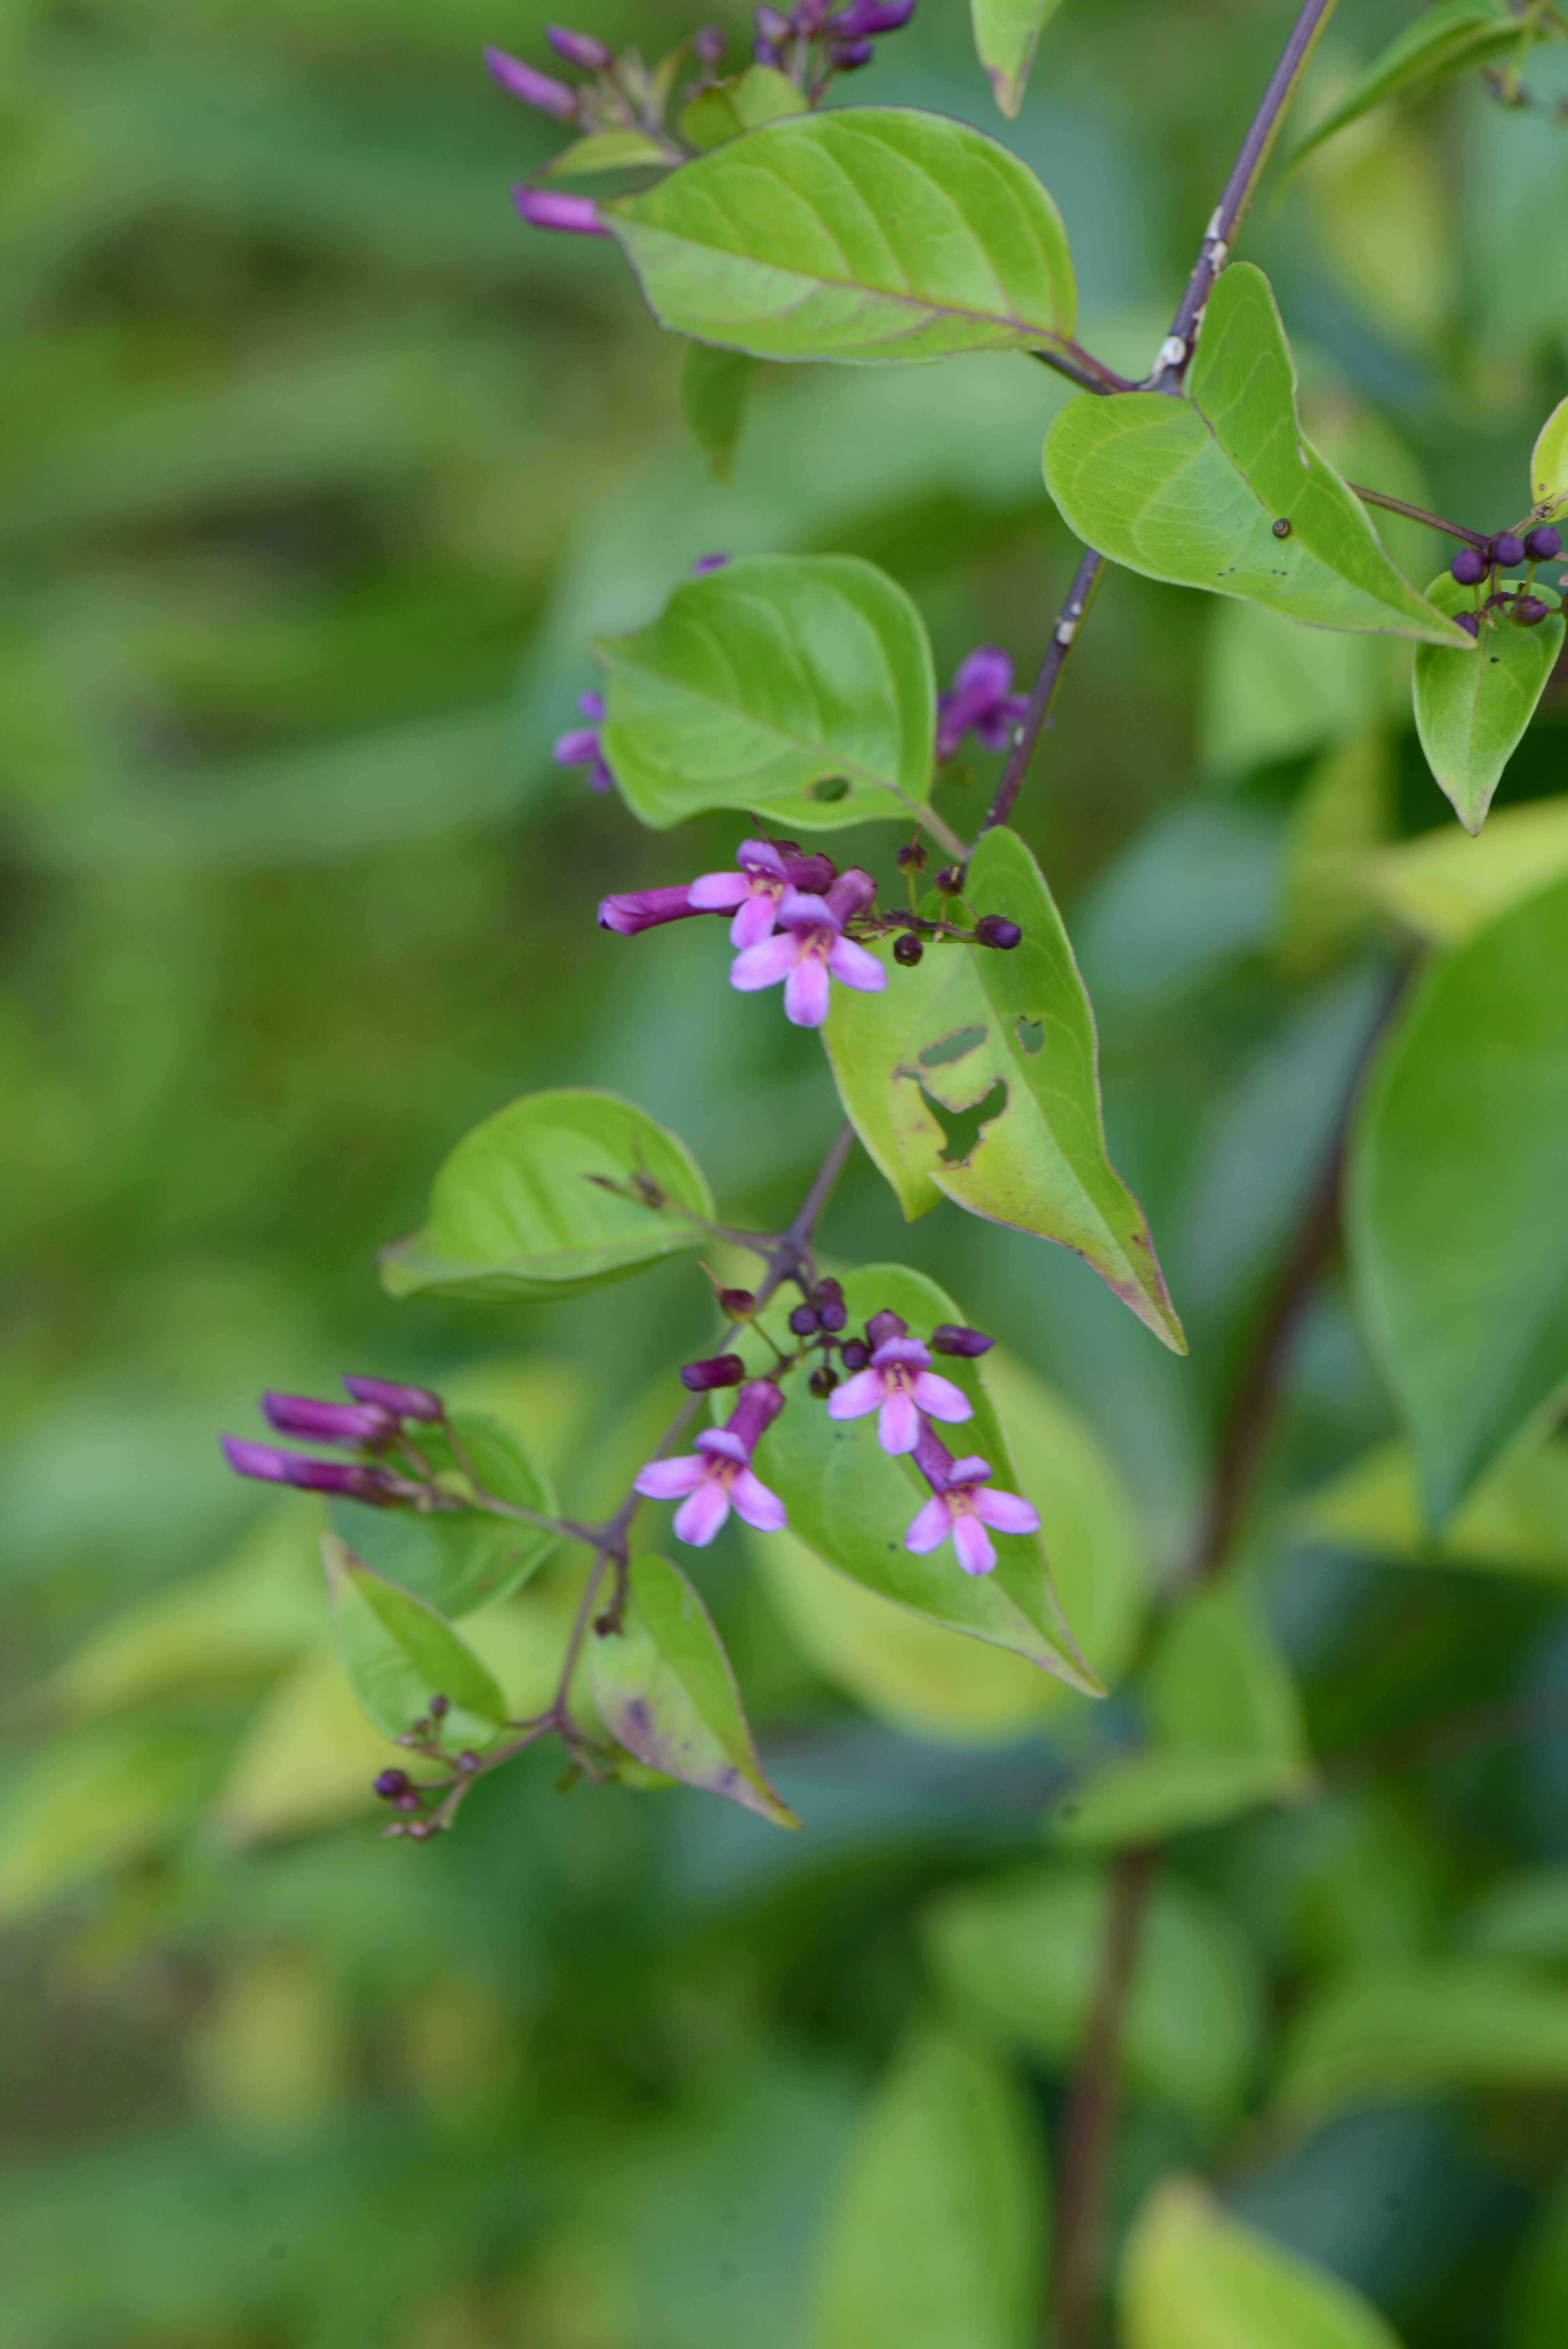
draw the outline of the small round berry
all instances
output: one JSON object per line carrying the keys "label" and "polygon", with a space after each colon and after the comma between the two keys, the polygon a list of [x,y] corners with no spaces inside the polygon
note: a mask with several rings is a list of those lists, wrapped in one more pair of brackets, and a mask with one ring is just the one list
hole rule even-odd
{"label": "small round berry", "polygon": [[808,1382],[810,1392],[818,1399],[824,1399],[833,1392],[839,1382],[836,1372],[830,1366],[822,1365],[813,1370]]}
{"label": "small round berry", "polygon": [[393,1798],[397,1810],[404,1813],[416,1812],[421,1807],[419,1793],[410,1785]]}
{"label": "small round berry", "polygon": [[1480,631],[1480,619],[1475,612],[1462,612],[1455,616],[1458,625],[1472,637],[1479,638]]}
{"label": "small round berry", "polygon": [[924,949],[919,938],[911,933],[902,932],[895,939],[892,948],[893,958],[902,968],[912,968],[918,966],[923,959]]}
{"label": "small round berry", "polygon": [[901,844],[895,854],[895,862],[899,869],[906,873],[919,873],[924,869],[928,861],[926,850],[922,843],[916,841]]}
{"label": "small round berry", "polygon": [[871,1349],[860,1340],[851,1340],[844,1343],[841,1350],[841,1357],[844,1370],[850,1372],[857,1372],[866,1368],[870,1362]]}
{"label": "small round berry", "polygon": [[396,1767],[384,1770],[374,1780],[374,1791],[381,1798],[390,1801],[395,1800],[410,1788],[410,1782],[406,1772]]}
{"label": "small round berry", "polygon": [[824,1299],[842,1301],[844,1293],[842,1284],[836,1277],[824,1276],[817,1282],[816,1298],[819,1304]]}
{"label": "small round berry", "polygon": [[1482,551],[1473,546],[1464,545],[1455,555],[1450,565],[1450,574],[1454,580],[1461,585],[1472,586],[1478,585],[1485,576],[1488,565]]}
{"label": "small round berry", "polygon": [[798,1337],[808,1337],[816,1333],[820,1325],[817,1310],[810,1304],[803,1302],[793,1309],[789,1316],[788,1325],[791,1332]]}
{"label": "small round berry", "polygon": [[988,915],[977,920],[975,932],[976,941],[987,947],[1006,950],[1012,950],[1021,943],[1024,933],[1019,925],[1002,916]]}
{"label": "small round berry", "polygon": [[757,1300],[754,1293],[747,1288],[720,1288],[717,1295],[717,1301],[721,1311],[731,1320],[749,1319],[756,1311]]}
{"label": "small round berry", "polygon": [[1532,561],[1538,562],[1553,560],[1561,552],[1563,543],[1562,535],[1557,527],[1548,524],[1540,526],[1528,533],[1523,543],[1526,554]]}
{"label": "small round berry", "polygon": [[818,1303],[818,1313],[820,1327],[825,1332],[835,1335],[846,1326],[848,1319],[847,1308],[842,1301],[830,1299]]}
{"label": "small round berry", "polygon": [[1514,567],[1525,561],[1525,549],[1523,541],[1511,532],[1504,532],[1495,535],[1491,543],[1491,559],[1503,569]]}
{"label": "small round berry", "polygon": [[438,1693],[430,1697],[428,1708],[430,1716],[437,1721],[445,1718],[450,1708],[450,1701],[445,1694]]}
{"label": "small round berry", "polygon": [[945,894],[954,895],[959,894],[964,886],[965,878],[963,867],[955,864],[941,867],[935,876],[935,884],[938,889]]}
{"label": "small round berry", "polygon": [[467,1775],[477,1773],[481,1766],[480,1754],[470,1749],[466,1749],[457,1756],[457,1768]]}
{"label": "small round berry", "polygon": [[1548,615],[1552,607],[1542,599],[1532,595],[1521,595],[1512,599],[1510,607],[1511,616],[1516,625],[1528,627],[1539,625]]}

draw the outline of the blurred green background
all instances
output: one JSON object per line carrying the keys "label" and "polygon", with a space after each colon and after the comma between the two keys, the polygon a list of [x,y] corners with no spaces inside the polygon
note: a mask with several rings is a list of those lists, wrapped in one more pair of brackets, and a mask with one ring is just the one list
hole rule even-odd
{"label": "blurred green background", "polygon": [[[1039,1818],[1074,1754],[1118,1718],[1042,1720],[1014,1681],[899,1695],[831,1660],[732,1537],[701,1563],[773,1773],[808,1825],[793,1837],[692,1794],[557,1793],[538,1754],[484,1785],[438,1848],[384,1845],[365,1785],[380,1750],[336,1690],[304,1502],[269,1506],[222,1472],[218,1431],[252,1432],[261,1386],[326,1391],[344,1369],[428,1379],[515,1409],[583,1509],[613,1487],[710,1322],[689,1265],[537,1313],[387,1301],[372,1252],[418,1220],[434,1165],[473,1120],[535,1085],[621,1088],[686,1136],[736,1217],[786,1216],[837,1121],[816,1041],[726,986],[707,925],[628,945],[594,929],[596,897],[726,861],[733,823],[653,836],[548,761],[590,671],[588,634],[646,617],[701,552],[845,549],[880,562],[920,601],[945,672],[980,639],[1033,663],[1075,555],[1042,491],[1037,446],[1061,388],[1013,357],[900,370],[763,370],[732,482],[712,482],[678,420],[679,347],[652,328],[614,250],[523,232],[507,194],[559,142],[483,78],[481,43],[543,55],[533,0],[7,0],[0,14],[0,1215],[5,1238],[0,1495],[8,1788],[0,1815],[0,2337],[36,2349],[806,2349],[812,2261],[868,2084],[933,2000],[932,1904],[1044,1860]],[[1158,2066],[1135,2086],[1118,2164],[1118,2220],[1171,2161],[1207,2164],[1240,2210],[1360,2284],[1417,2349],[1543,2349],[1568,2337],[1568,2101],[1487,2072],[1408,2097],[1377,2087],[1307,2127],[1274,2118],[1265,2086],[1281,2033],[1322,1984],[1377,1963],[1528,1961],[1543,1995],[1568,2000],[1568,1536],[1533,1579],[1379,1558],[1305,1537],[1292,1496],[1352,1462],[1392,1425],[1336,1278],[1301,1345],[1249,1567],[1302,1682],[1325,1791],[1306,1807],[1184,1841],[1167,1874],[1220,1971],[1239,2053],[1221,2105],[1195,2116]],[[824,1235],[831,1257],[918,1262],[1095,1427],[1157,1576],[1188,1548],[1217,1421],[1397,942],[1367,911],[1308,936],[1291,921],[1305,792],[1324,746],[1382,726],[1390,781],[1345,819],[1357,839],[1449,823],[1409,732],[1397,653],[1318,637],[1298,674],[1277,629],[1124,574],[1106,585],[1022,819],[1064,904],[1099,1012],[1112,1150],[1148,1206],[1194,1353],[1171,1360],[1074,1258],[944,1211],[909,1231],[863,1164],[847,1178]],[[1523,510],[1527,449],[1568,369],[1568,135],[1463,89],[1345,136],[1248,229],[1301,353],[1309,420],[1351,473],[1494,528]],[[1012,141],[1057,195],[1075,245],[1088,345],[1136,373],[1147,364],[1287,20],[1260,0],[1108,0],[1056,20]],[[958,0],[931,0],[843,97],[930,105],[998,129]],[[1319,108],[1405,13],[1361,0],[1330,31],[1306,94]],[[1501,807],[1568,784],[1562,678],[1499,793]],[[672,0],[603,0],[591,29],[654,52],[691,27]],[[548,1576],[511,1629],[519,1671],[563,1596]],[[1071,2032],[1029,2066],[1039,2112],[1056,2112]],[[1419,583],[1443,558],[1419,533],[1389,541]]]}

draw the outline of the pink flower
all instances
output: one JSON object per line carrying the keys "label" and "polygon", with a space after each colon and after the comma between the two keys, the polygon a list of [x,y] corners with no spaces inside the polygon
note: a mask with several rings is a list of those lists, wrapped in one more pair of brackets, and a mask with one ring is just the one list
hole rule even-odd
{"label": "pink flower", "polygon": [[929,1371],[930,1354],[924,1343],[899,1335],[876,1347],[869,1366],[836,1388],[828,1398],[828,1413],[834,1420],[851,1420],[878,1410],[880,1445],[890,1455],[913,1452],[921,1433],[922,1414],[950,1423],[965,1421],[974,1414],[970,1402],[954,1383]]}
{"label": "pink flower", "polygon": [[779,934],[748,946],[737,957],[729,974],[732,986],[749,992],[783,981],[786,1016],[793,1024],[817,1028],[826,1019],[830,1000],[830,976],[862,991],[881,991],[886,985],[886,971],[875,957],[843,935],[845,924],[872,902],[876,885],[870,875],[853,867],[840,874],[823,896],[791,888],[784,893],[778,908]]}
{"label": "pink flower", "polygon": [[649,1462],[634,1479],[634,1490],[649,1498],[682,1500],[673,1520],[673,1531],[683,1542],[700,1547],[711,1543],[726,1522],[732,1506],[744,1521],[759,1530],[780,1530],[787,1522],[784,1505],[756,1475],[749,1464],[756,1441],[784,1404],[784,1396],[774,1381],[756,1379],[744,1387],[724,1429],[707,1429],[696,1437],[695,1454]]}
{"label": "pink flower", "polygon": [[[983,1458],[972,1455],[950,1462],[946,1480],[915,1516],[905,1535],[905,1548],[919,1555],[934,1550],[951,1537],[962,1568],[971,1576],[990,1573],[996,1564],[996,1552],[985,1526],[1008,1534],[1026,1534],[1038,1530],[1038,1511],[1020,1495],[989,1488],[990,1466]],[[922,1462],[928,1477],[933,1471]]]}
{"label": "pink flower", "polygon": [[993,647],[981,647],[967,657],[955,672],[953,688],[938,696],[937,758],[944,761],[953,757],[966,732],[973,730],[985,749],[996,751],[1006,747],[1013,730],[1021,722],[1027,707],[1026,696],[1012,693],[1012,660],[1004,651]]}
{"label": "pink flower", "polygon": [[780,903],[789,890],[808,891],[828,888],[835,877],[835,869],[826,856],[803,857],[793,850],[793,844],[750,840],[742,842],[737,853],[738,871],[702,874],[689,885],[688,896],[693,911],[727,911],[737,908],[729,933],[732,945],[743,950],[766,940],[772,934]]}

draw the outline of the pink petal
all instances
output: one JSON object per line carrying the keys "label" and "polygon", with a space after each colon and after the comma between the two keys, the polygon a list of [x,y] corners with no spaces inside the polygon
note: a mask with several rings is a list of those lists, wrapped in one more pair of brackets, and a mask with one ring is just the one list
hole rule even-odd
{"label": "pink petal", "polygon": [[730,1495],[726,1479],[709,1475],[676,1512],[672,1522],[676,1537],[692,1546],[704,1547],[713,1540],[727,1518],[730,1507]]}
{"label": "pink petal", "polygon": [[952,1514],[944,1495],[934,1495],[921,1508],[907,1529],[904,1545],[912,1553],[923,1554],[935,1550],[947,1539],[952,1529]]}
{"label": "pink petal", "polygon": [[827,1018],[830,1006],[830,981],[826,967],[816,955],[800,957],[785,982],[784,1005],[786,1015],[793,1025],[810,1028],[820,1027]]}
{"label": "pink petal", "polygon": [[950,1485],[984,1482],[990,1475],[990,1464],[976,1455],[967,1455],[954,1462],[949,1477]]}
{"label": "pink petal", "polygon": [[1037,1509],[1024,1497],[1010,1493],[982,1486],[974,1493],[973,1505],[975,1514],[985,1523],[1004,1533],[1026,1535],[1037,1531],[1040,1522]]}
{"label": "pink petal", "polygon": [[929,1416],[948,1423],[965,1421],[973,1415],[973,1407],[965,1395],[953,1381],[930,1371],[921,1371],[913,1381],[913,1393],[919,1409]]}
{"label": "pink petal", "polygon": [[896,1455],[913,1451],[919,1437],[921,1424],[919,1413],[910,1394],[902,1388],[888,1393],[882,1405],[879,1421],[879,1439],[883,1452]]}
{"label": "pink petal", "polygon": [[696,1449],[700,1453],[721,1455],[741,1464],[748,1463],[749,1454],[743,1440],[727,1428],[709,1428],[695,1437]]}
{"label": "pink petal", "polygon": [[840,926],[826,898],[820,895],[790,888],[784,891],[779,908],[780,919],[791,927],[822,927],[836,931]]}
{"label": "pink petal", "polygon": [[803,940],[791,932],[783,932],[742,950],[732,966],[729,976],[731,985],[743,991],[754,991],[786,979],[793,971],[804,949]]}
{"label": "pink petal", "polygon": [[885,1381],[878,1370],[871,1367],[852,1375],[830,1394],[827,1404],[829,1416],[836,1420],[848,1420],[860,1417],[880,1407],[884,1398]]}
{"label": "pink petal", "polygon": [[879,1368],[891,1363],[913,1364],[924,1369],[930,1362],[930,1353],[923,1342],[906,1336],[885,1339],[872,1353],[872,1365]]}
{"label": "pink petal", "polygon": [[736,914],[729,931],[730,941],[738,949],[743,950],[760,944],[772,935],[777,919],[777,899],[764,889],[750,895]]}
{"label": "pink petal", "polygon": [[955,1516],[953,1530],[954,1543],[960,1565],[965,1573],[976,1577],[992,1571],[996,1562],[995,1549],[989,1537],[975,1516],[965,1512]]}
{"label": "pink petal", "polygon": [[731,1485],[731,1497],[737,1511],[746,1523],[759,1530],[771,1531],[782,1529],[788,1521],[785,1506],[778,1496],[766,1487],[749,1468],[743,1468]]}
{"label": "pink petal", "polygon": [[887,986],[887,973],[882,963],[865,948],[851,940],[841,937],[830,952],[828,966],[833,976],[842,983],[862,991],[880,991]]}
{"label": "pink petal", "polygon": [[707,1475],[707,1464],[700,1457],[683,1456],[649,1462],[634,1478],[634,1489],[644,1496],[657,1499],[676,1498],[693,1492]]}
{"label": "pink petal", "polygon": [[688,886],[688,900],[693,907],[701,910],[727,910],[744,904],[751,893],[748,875],[739,872],[716,872],[698,876]]}
{"label": "pink petal", "polygon": [[747,839],[740,843],[737,852],[737,864],[742,867],[761,869],[771,878],[782,881],[787,877],[784,859],[770,842]]}

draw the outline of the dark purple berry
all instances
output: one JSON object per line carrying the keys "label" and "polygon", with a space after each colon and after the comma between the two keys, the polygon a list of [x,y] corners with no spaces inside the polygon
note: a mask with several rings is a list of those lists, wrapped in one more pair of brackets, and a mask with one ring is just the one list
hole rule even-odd
{"label": "dark purple berry", "polygon": [[1503,568],[1513,568],[1525,561],[1525,547],[1522,540],[1511,532],[1502,532],[1491,539],[1490,551],[1492,561]]}
{"label": "dark purple berry", "polygon": [[411,1787],[407,1774],[399,1768],[393,1767],[383,1770],[374,1780],[374,1791],[379,1797],[389,1801],[396,1800]]}
{"label": "dark purple berry", "polygon": [[819,1301],[817,1309],[820,1327],[825,1332],[835,1335],[846,1326],[848,1319],[847,1308],[841,1299],[830,1299]]}
{"label": "dark purple berry", "polygon": [[816,1398],[824,1399],[833,1392],[839,1382],[837,1375],[833,1370],[825,1364],[813,1370],[808,1382],[810,1392]]}
{"label": "dark purple berry", "polygon": [[450,1710],[450,1701],[445,1694],[438,1693],[430,1697],[428,1708],[430,1716],[437,1721],[444,1718]]}
{"label": "dark purple berry", "polygon": [[893,958],[902,968],[912,968],[918,966],[923,959],[924,948],[918,937],[907,932],[902,932],[894,940],[892,950]]}
{"label": "dark purple berry", "polygon": [[394,1799],[396,1806],[400,1812],[408,1813],[418,1811],[420,1807],[420,1797],[418,1791],[409,1784]]}
{"label": "dark purple berry", "polygon": [[1511,616],[1516,625],[1528,627],[1539,625],[1547,616],[1552,607],[1542,598],[1527,594],[1513,597],[1510,606]]}
{"label": "dark purple berry", "polygon": [[1561,533],[1556,527],[1547,524],[1533,529],[1526,536],[1523,543],[1526,554],[1532,562],[1552,561],[1561,553],[1563,542]]}
{"label": "dark purple berry", "polygon": [[816,1310],[810,1304],[803,1302],[789,1313],[788,1325],[790,1331],[798,1337],[808,1337],[815,1334],[819,1327],[819,1316]]}
{"label": "dark purple berry", "polygon": [[682,1365],[679,1375],[682,1384],[688,1392],[696,1393],[738,1386],[746,1377],[745,1367],[739,1356],[730,1353]]}
{"label": "dark purple berry", "polygon": [[1480,549],[1466,544],[1455,555],[1450,565],[1451,575],[1458,584],[1468,586],[1477,585],[1485,576],[1488,568],[1486,559]]}
{"label": "dark purple berry", "polygon": [[984,916],[976,922],[975,934],[976,941],[987,947],[1006,950],[1015,949],[1023,939],[1022,926],[1000,916]]}
{"label": "dark purple berry", "polygon": [[1480,631],[1480,620],[1477,613],[1466,611],[1454,616],[1458,625],[1472,637],[1479,638]]}
{"label": "dark purple berry", "polygon": [[841,1359],[845,1371],[853,1373],[865,1369],[870,1362],[871,1350],[866,1344],[857,1339],[844,1342],[841,1350]]}
{"label": "dark purple berry", "polygon": [[895,863],[900,870],[908,873],[917,873],[924,870],[928,860],[926,851],[923,843],[917,841],[901,844],[895,854]]}
{"label": "dark purple berry", "polygon": [[964,868],[954,863],[940,868],[935,876],[935,884],[938,889],[945,894],[954,895],[961,893],[965,884]]}
{"label": "dark purple berry", "polygon": [[472,1775],[480,1769],[480,1758],[478,1754],[470,1749],[466,1749],[457,1756],[457,1767],[466,1775]]}
{"label": "dark purple berry", "polygon": [[826,1299],[842,1301],[844,1293],[842,1283],[833,1276],[824,1276],[817,1282],[816,1296],[818,1303]]}
{"label": "dark purple berry", "polygon": [[731,1320],[747,1319],[755,1313],[757,1301],[754,1292],[743,1288],[722,1288],[717,1291],[717,1301],[721,1310]]}
{"label": "dark purple berry", "polygon": [[991,1337],[976,1330],[961,1325],[944,1324],[933,1330],[931,1343],[934,1350],[944,1355],[973,1359],[988,1352],[995,1341]]}

